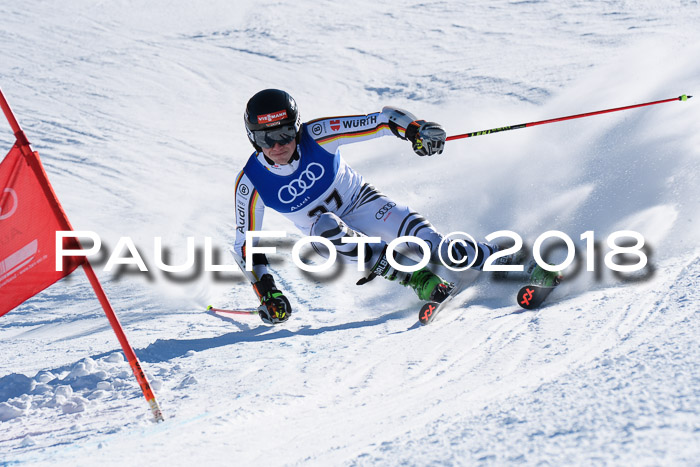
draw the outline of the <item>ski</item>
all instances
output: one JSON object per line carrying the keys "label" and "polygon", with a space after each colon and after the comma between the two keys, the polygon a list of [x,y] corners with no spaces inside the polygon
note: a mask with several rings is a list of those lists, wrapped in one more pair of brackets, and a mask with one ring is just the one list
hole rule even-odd
{"label": "ski", "polygon": [[434,302],[431,301],[424,303],[419,312],[419,320],[422,325],[426,325],[432,321],[437,313],[442,303]]}
{"label": "ski", "polygon": [[530,284],[523,287],[518,291],[516,299],[519,306],[527,310],[531,310],[539,308],[555,288],[559,285],[562,276],[558,276],[553,286],[545,286]]}
{"label": "ski", "polygon": [[422,325],[426,325],[433,321],[439,312],[443,310],[452,300],[464,290],[466,284],[462,283],[457,283],[454,287],[446,299],[441,302],[430,301],[423,304],[419,312],[419,321]]}

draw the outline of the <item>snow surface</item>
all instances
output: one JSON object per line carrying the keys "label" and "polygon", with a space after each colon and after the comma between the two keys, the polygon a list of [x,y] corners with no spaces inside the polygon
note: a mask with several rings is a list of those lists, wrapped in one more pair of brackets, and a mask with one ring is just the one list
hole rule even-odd
{"label": "snow surface", "polygon": [[[111,0],[0,2],[0,84],[43,163],[75,229],[99,232],[107,250],[94,264],[160,403],[167,421],[156,425],[85,276],[80,270],[0,319],[0,465],[288,465],[483,465],[700,465],[700,244],[700,108],[697,99],[452,142],[441,157],[417,158],[406,143],[390,138],[342,148],[345,158],[380,190],[424,213],[443,233],[464,230],[479,238],[499,229],[515,230],[529,242],[553,228],[572,236],[585,262],[583,232],[593,230],[602,246],[595,272],[574,273],[540,312],[524,312],[513,303],[513,286],[479,280],[459,298],[463,308],[446,312],[427,328],[416,325],[418,303],[410,291],[378,279],[358,289],[352,267],[322,276],[303,275],[290,261],[291,243],[301,237],[281,215],[267,214],[266,229],[290,231],[290,238],[279,243],[273,266],[296,311],[288,324],[267,328],[254,317],[224,317],[204,312],[206,305],[252,308],[255,297],[239,273],[146,274],[131,268],[110,274],[101,270],[120,237],[131,236],[150,267],[156,235],[172,250],[173,263],[183,258],[186,237],[212,237],[221,262],[229,264],[234,222],[233,179],[250,152],[241,120],[246,99],[264,87],[286,88],[296,97],[304,118],[372,112],[391,104],[444,124],[449,135],[700,92],[700,4],[692,0],[571,2],[553,1],[332,2]],[[617,230],[637,230],[648,240],[653,271],[635,281],[620,280],[602,265],[606,236]],[[0,149],[9,150],[14,138],[8,127],[0,133]]]}

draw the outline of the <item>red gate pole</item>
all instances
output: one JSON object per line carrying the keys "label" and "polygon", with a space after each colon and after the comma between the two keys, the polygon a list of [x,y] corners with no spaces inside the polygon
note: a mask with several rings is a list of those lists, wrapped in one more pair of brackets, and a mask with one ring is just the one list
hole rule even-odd
{"label": "red gate pole", "polygon": [[138,359],[124,332],[122,327],[106,295],[90,263],[86,258],[82,266],[95,293],[122,347],[124,353],[131,368],[152,411],[155,421],[159,422],[164,421],[163,416],[157,401]]}
{"label": "red gate pole", "polygon": [[[154,394],[137,358],[109,301],[89,261],[85,258],[82,266],[95,293],[115,333],[130,366],[157,422],[165,421]],[[0,89],[0,105],[17,139],[16,143],[39,181],[58,221],[66,231],[74,231],[59,202],[49,182],[46,174],[42,166],[37,153],[33,152],[25,135]],[[79,241],[76,237],[77,246],[82,249]]]}

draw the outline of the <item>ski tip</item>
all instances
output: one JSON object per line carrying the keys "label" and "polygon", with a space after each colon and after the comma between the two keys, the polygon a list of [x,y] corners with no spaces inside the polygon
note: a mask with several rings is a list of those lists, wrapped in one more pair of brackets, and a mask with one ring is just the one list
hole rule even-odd
{"label": "ski tip", "polygon": [[684,95],[686,94],[679,96],[679,100],[684,101],[686,101],[694,96],[691,95]]}
{"label": "ski tip", "polygon": [[207,311],[211,310],[213,307],[214,306],[211,305],[207,306]]}
{"label": "ski tip", "polygon": [[440,304],[436,302],[426,302],[421,308],[419,315],[419,321],[422,325],[426,325],[431,322]]}

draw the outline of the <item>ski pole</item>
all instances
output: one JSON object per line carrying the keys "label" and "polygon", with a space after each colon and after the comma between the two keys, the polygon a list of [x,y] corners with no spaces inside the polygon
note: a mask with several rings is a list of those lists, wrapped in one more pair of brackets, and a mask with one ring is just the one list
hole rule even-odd
{"label": "ski pole", "polygon": [[508,126],[480,131],[449,136],[445,139],[448,141],[499,132],[524,128],[551,123],[568,120],[592,116],[607,113],[647,106],[675,101],[686,101],[694,96],[683,95],[678,97],[633,105],[596,111],[568,116],[539,121]]}
{"label": "ski pole", "polygon": [[258,309],[250,310],[232,310],[222,309],[216,308],[211,305],[207,306],[207,311],[217,312],[222,313],[229,314],[252,315],[257,315],[258,313]]}

